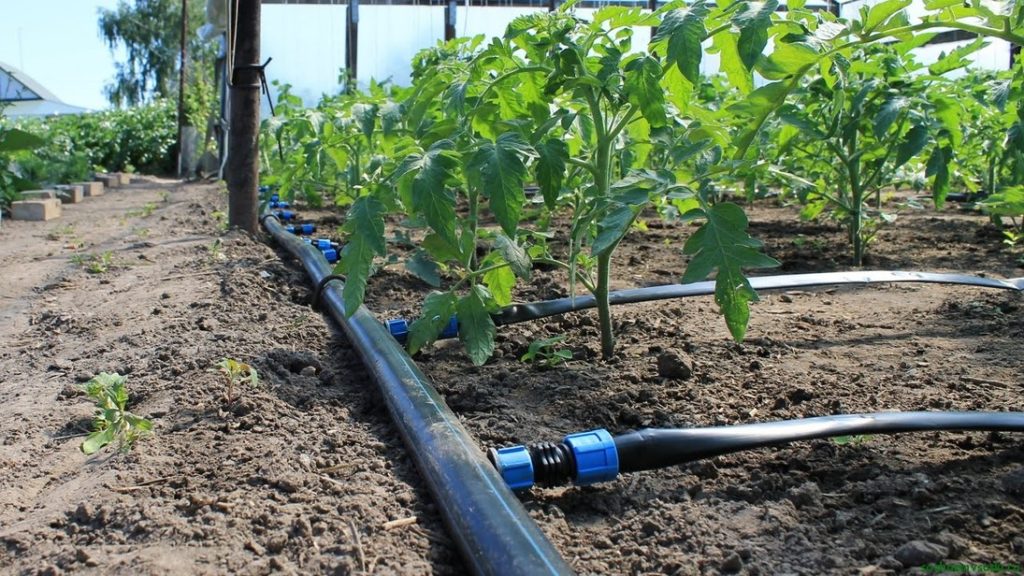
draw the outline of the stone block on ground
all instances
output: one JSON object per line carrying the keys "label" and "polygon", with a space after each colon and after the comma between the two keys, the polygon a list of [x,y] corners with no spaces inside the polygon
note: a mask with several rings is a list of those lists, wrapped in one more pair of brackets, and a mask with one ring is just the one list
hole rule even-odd
{"label": "stone block on ground", "polygon": [[97,181],[102,183],[105,189],[110,188],[116,188],[120,187],[120,181],[119,177],[113,174],[98,174],[93,178]]}
{"label": "stone block on ground", "polygon": [[29,190],[21,192],[22,198],[26,200],[47,199],[58,199],[58,191],[53,189],[47,189],[45,190]]}
{"label": "stone block on ground", "polygon": [[52,198],[43,198],[39,199],[16,201],[11,204],[11,209],[12,219],[18,220],[35,221],[45,221],[61,217],[61,204],[59,200]]}
{"label": "stone block on ground", "polygon": [[59,185],[55,187],[58,191],[58,195],[62,202],[63,203],[80,203],[84,198],[84,187],[77,185]]}
{"label": "stone block on ground", "polygon": [[118,178],[119,185],[126,186],[131,184],[132,176],[128,173],[120,172],[115,174]]}
{"label": "stone block on ground", "polygon": [[75,182],[70,185],[83,186],[84,195],[87,197],[101,196],[104,192],[104,186],[102,182],[96,181],[91,182]]}

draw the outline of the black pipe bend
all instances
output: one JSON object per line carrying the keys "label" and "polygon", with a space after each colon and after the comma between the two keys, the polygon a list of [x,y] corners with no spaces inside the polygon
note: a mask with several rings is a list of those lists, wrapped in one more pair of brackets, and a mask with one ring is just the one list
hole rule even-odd
{"label": "black pipe bend", "polygon": [[[364,306],[347,318],[344,305],[341,280],[323,286],[322,300],[333,317],[344,330],[380,389],[396,426],[434,497],[467,565],[475,574],[573,574],[572,570],[532,520],[519,501],[487,460],[472,438],[412,360]],[[284,230],[277,218],[263,218],[262,223],[279,245],[300,260],[315,286],[333,271],[319,251]]]}

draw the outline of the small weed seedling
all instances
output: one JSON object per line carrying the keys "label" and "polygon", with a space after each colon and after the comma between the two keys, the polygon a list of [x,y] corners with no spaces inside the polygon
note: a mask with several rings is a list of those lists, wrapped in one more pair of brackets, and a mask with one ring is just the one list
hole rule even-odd
{"label": "small weed seedling", "polygon": [[223,231],[227,231],[229,226],[228,227],[228,222],[227,213],[223,211],[218,210],[211,213],[212,218],[213,217],[217,224],[219,229]]}
{"label": "small weed seedling", "polygon": [[68,224],[57,227],[46,235],[47,240],[55,241],[59,241],[67,237],[72,237],[75,233],[73,225]]}
{"label": "small weed seedling", "polygon": [[125,385],[126,377],[116,373],[104,373],[96,376],[84,385],[85,393],[96,402],[96,414],[93,421],[93,431],[80,446],[82,452],[87,455],[91,455],[116,440],[120,450],[125,452],[129,450],[137,439],[152,431],[152,421],[127,412],[128,393]]}
{"label": "small weed seedling", "polygon": [[831,441],[838,446],[857,446],[869,442],[873,439],[873,435],[863,435],[860,434],[856,435],[849,435],[833,437]]}
{"label": "small weed seedling", "polygon": [[572,352],[567,349],[556,349],[556,345],[564,341],[565,335],[554,336],[554,337],[539,339],[532,342],[529,346],[528,350],[520,359],[525,362],[532,362],[537,363],[545,367],[552,367],[572,359]]}
{"label": "small weed seedling", "polygon": [[209,260],[211,264],[223,259],[224,255],[222,252],[222,243],[221,239],[217,238],[208,246],[207,245],[207,249],[209,256]]}
{"label": "small weed seedling", "polygon": [[160,193],[160,198],[162,203],[168,203],[170,199],[170,192],[167,190],[162,190]]}
{"label": "small weed seedling", "polygon": [[153,214],[157,208],[157,203],[150,202],[145,204],[142,208],[138,210],[134,210],[130,211],[125,214],[126,217],[138,217],[147,218]]}
{"label": "small weed seedling", "polygon": [[258,372],[251,366],[245,363],[229,358],[223,358],[217,366],[225,379],[226,389],[223,399],[227,403],[233,403],[237,398],[236,391],[244,382],[248,382],[251,387],[256,387],[259,382]]}
{"label": "small weed seedling", "polygon": [[113,254],[110,250],[99,254],[76,254],[71,257],[70,261],[74,264],[85,268],[88,273],[95,274],[102,274],[108,271],[115,266],[113,259]]}

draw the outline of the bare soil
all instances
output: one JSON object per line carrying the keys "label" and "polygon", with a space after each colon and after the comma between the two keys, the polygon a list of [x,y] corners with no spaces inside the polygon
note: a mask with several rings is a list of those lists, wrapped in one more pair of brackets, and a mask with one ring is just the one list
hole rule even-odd
{"label": "bare soil", "polygon": [[[463,573],[464,566],[360,362],[336,328],[310,307],[310,288],[300,269],[254,238],[221,231],[213,211],[225,204],[218,187],[151,180],[66,208],[62,220],[46,223],[4,222],[0,234],[0,398],[6,410],[0,432],[0,572],[18,574],[99,573]],[[1024,316],[1020,294],[961,287],[906,284],[762,294],[743,345],[732,343],[710,297],[616,308],[619,354],[611,362],[598,359],[595,312],[500,328],[497,355],[483,367],[472,367],[456,342],[442,342],[419,355],[418,362],[483,447],[559,439],[567,433],[603,426],[614,434],[642,427],[708,426],[882,410],[1021,410]],[[599,486],[536,489],[521,495],[526,507],[573,567],[583,574],[856,574],[921,573],[935,562],[1019,565],[1024,555],[1024,455],[1018,434],[931,433],[867,438],[844,446],[825,440],[736,454],[664,470],[633,474]],[[951,209],[906,212],[872,245],[869,267],[1022,276],[1021,251],[1004,246],[985,217]],[[753,231],[788,272],[848,270],[842,231],[828,223],[801,223],[792,208],[761,204],[748,209]],[[94,410],[78,386],[102,370],[127,374],[133,412],[154,420],[156,432],[125,454],[112,449],[88,458],[78,451]],[[651,219],[646,232],[632,232],[616,257],[619,288],[675,282],[685,266],[680,247],[693,228]],[[395,264],[372,278],[367,304],[382,317],[413,314],[427,287]],[[216,365],[225,356],[253,364],[262,381],[230,402]],[[519,361],[532,340],[562,334],[574,360],[551,368]],[[540,270],[516,298],[533,301],[567,294],[564,276]],[[91,271],[85,256],[109,252],[107,271]],[[676,360],[677,371],[659,370],[659,358]]]}

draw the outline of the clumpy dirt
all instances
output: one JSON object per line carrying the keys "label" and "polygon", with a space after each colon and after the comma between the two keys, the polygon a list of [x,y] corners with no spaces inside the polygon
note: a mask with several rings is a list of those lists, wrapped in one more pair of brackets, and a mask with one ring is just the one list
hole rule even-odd
{"label": "clumpy dirt", "polygon": [[[0,399],[7,412],[0,435],[0,572],[35,574],[85,570],[100,573],[461,573],[466,571],[358,358],[335,327],[309,306],[310,289],[299,268],[253,238],[220,231],[213,211],[225,205],[218,188],[152,180],[66,209],[63,220],[47,223],[5,222],[1,230]],[[596,313],[584,312],[499,329],[497,356],[480,368],[470,365],[457,342],[439,342],[416,359],[483,447],[559,439],[568,433],[601,426],[615,434],[643,427],[711,426],[880,410],[1021,410],[1024,318],[1020,294],[962,287],[902,284],[764,293],[754,308],[746,342],[732,343],[710,297],[616,308],[619,356],[607,362],[598,358]],[[1015,565],[1024,557],[1024,456],[1019,435],[998,433],[931,433],[872,437],[844,445],[824,440],[730,455],[658,471],[631,474],[595,487],[537,488],[520,496],[533,517],[577,572],[588,574],[855,574],[920,573],[932,562]],[[895,225],[880,229],[868,267],[982,273],[999,277],[1022,276],[1021,251],[1004,246],[985,217],[954,208],[903,213]],[[787,272],[849,270],[842,231],[828,223],[800,223],[793,208],[762,203],[748,209],[753,232]],[[87,458],[78,450],[93,410],[77,386],[102,370],[127,374],[133,412],[154,419],[155,432],[126,454],[112,450]],[[633,231],[616,256],[616,288],[675,282],[686,265],[680,249],[693,227],[649,219],[647,232]],[[428,288],[395,264],[371,279],[367,304],[382,317],[411,314]],[[262,381],[230,403],[215,365],[226,356],[254,365]],[[531,341],[559,334],[575,359],[551,368],[519,361]],[[566,295],[564,276],[539,270],[516,297],[531,300]],[[79,255],[109,253],[112,264],[106,272],[90,273]],[[149,217],[137,212],[149,202],[158,205]]]}

